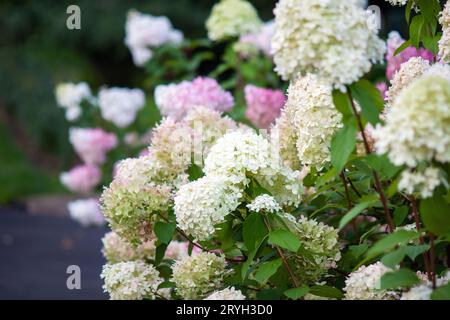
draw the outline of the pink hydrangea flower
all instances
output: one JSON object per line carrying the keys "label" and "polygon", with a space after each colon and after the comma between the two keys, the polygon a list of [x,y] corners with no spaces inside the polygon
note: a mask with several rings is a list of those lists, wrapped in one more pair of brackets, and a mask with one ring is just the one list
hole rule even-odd
{"label": "pink hydrangea flower", "polygon": [[79,165],[67,172],[63,172],[60,176],[60,180],[63,185],[72,192],[87,193],[91,192],[95,186],[99,185],[101,178],[101,170],[97,166],[91,165]]}
{"label": "pink hydrangea flower", "polygon": [[386,83],[384,82],[380,82],[376,84],[377,89],[379,90],[383,98],[384,101],[386,98],[386,92],[388,91],[388,87]]}
{"label": "pink hydrangea flower", "polygon": [[386,55],[387,65],[386,76],[388,80],[392,79],[396,71],[400,69],[401,64],[405,62],[414,57],[420,57],[431,62],[435,59],[433,53],[428,50],[423,48],[417,49],[411,46],[407,48],[397,55],[395,55],[395,51],[403,44],[405,40],[401,37],[399,33],[395,31],[391,31],[388,37],[387,44],[387,51]]}
{"label": "pink hydrangea flower", "polygon": [[178,84],[160,85],[155,89],[155,102],[163,116],[171,117],[177,120],[181,120],[187,113],[191,109],[197,106],[201,106],[221,112],[227,112],[233,107],[234,103],[233,96],[228,92],[223,90],[215,79],[204,77],[198,77],[192,81],[184,81]]}
{"label": "pink hydrangea flower", "polygon": [[247,85],[245,88],[245,98],[247,106],[246,116],[253,124],[259,128],[268,128],[280,114],[285,101],[285,96],[283,92],[284,91],[261,88],[251,85]]}
{"label": "pink hydrangea flower", "polygon": [[118,143],[118,140],[115,134],[106,132],[99,128],[71,128],[69,134],[69,140],[73,146],[76,152],[79,156],[86,164],[97,165],[104,163],[106,159],[106,153],[116,147]]}

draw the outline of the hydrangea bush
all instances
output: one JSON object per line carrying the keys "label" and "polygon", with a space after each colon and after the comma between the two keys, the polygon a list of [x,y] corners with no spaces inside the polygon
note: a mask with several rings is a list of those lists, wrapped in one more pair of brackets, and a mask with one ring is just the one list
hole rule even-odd
{"label": "hydrangea bush", "polygon": [[[214,300],[271,299],[422,300],[448,298],[450,289],[448,268],[450,241],[450,68],[448,64],[448,5],[443,10],[438,1],[388,1],[393,5],[404,6],[411,37],[405,40],[395,31],[384,42],[369,22],[372,17],[361,0],[279,0],[274,9],[275,20],[263,23],[249,1],[221,0],[213,9],[206,23],[209,39],[200,41],[180,40],[181,35],[164,19],[129,14],[129,19],[142,19],[142,27],[126,25],[133,33],[126,42],[135,58],[141,49],[146,49],[147,61],[137,64],[148,68],[151,87],[146,99],[153,100],[163,118],[148,134],[147,149],[138,155],[122,153],[123,160],[116,167],[114,178],[106,183],[101,198],[101,210],[112,230],[103,240],[103,254],[108,261],[102,273],[105,291],[114,299],[201,299]],[[100,109],[100,116],[121,129],[133,121],[119,116],[122,111],[132,119],[141,106],[139,94],[132,93],[119,97],[120,89],[106,97],[94,97],[86,87],[71,86],[57,91],[60,103],[73,120],[85,101]],[[98,183],[100,174],[93,169],[106,160],[105,154],[122,143],[120,134],[115,140],[108,132],[74,128],[74,148],[85,164],[77,174],[67,173],[62,181],[79,181],[79,192]],[[206,48],[214,48],[219,62],[207,75],[195,69],[213,54]],[[181,65],[176,72],[161,71],[158,79],[150,69],[158,62],[161,70],[174,56]],[[386,79],[381,83],[369,73],[379,62]],[[192,68],[185,59],[186,45],[198,59]],[[161,23],[160,34],[146,27]],[[96,148],[87,146],[93,140]]]}

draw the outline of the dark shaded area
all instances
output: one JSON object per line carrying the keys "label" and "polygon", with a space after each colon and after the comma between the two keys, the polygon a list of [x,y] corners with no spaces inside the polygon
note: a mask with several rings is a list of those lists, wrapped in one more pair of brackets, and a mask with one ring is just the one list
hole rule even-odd
{"label": "dark shaded area", "polygon": [[[68,218],[37,215],[29,215],[20,209],[2,207],[0,211],[0,299],[107,299],[107,295],[102,292],[101,268],[104,262],[101,252],[101,239],[107,230],[103,228],[84,228]],[[66,281],[69,276],[66,272],[68,265],[78,265],[81,270],[81,290],[67,290]]]}

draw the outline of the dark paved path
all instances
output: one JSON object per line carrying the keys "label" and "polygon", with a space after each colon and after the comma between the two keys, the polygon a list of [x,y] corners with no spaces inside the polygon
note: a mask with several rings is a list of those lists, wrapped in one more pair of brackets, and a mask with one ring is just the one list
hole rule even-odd
{"label": "dark paved path", "polygon": [[[20,209],[0,208],[0,299],[108,299],[101,289],[102,281],[99,277],[104,260],[101,254],[101,238],[107,230],[106,228],[84,228],[68,218],[39,215],[29,215]],[[66,286],[67,277],[66,270],[69,265],[78,265],[81,269],[81,290],[68,290]]]}

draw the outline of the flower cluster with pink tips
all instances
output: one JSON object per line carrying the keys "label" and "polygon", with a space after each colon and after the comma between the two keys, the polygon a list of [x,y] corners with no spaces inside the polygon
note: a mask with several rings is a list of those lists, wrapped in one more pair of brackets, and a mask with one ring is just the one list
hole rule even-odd
{"label": "flower cluster with pink tips", "polygon": [[84,163],[83,165],[79,165],[67,172],[60,174],[60,181],[65,187],[71,191],[85,194],[90,192],[100,183],[102,174],[99,165],[103,164],[106,160],[106,153],[118,146],[118,141],[117,136],[113,133],[109,133],[100,128],[87,128],[71,127],[69,133],[69,139],[75,150]]}
{"label": "flower cluster with pink tips", "polygon": [[117,136],[113,133],[109,133],[100,128],[84,128],[72,127],[69,132],[69,139],[79,157],[87,164],[94,165],[104,164],[106,157],[106,153],[116,147],[118,143]]}
{"label": "flower cluster with pink tips", "polygon": [[417,49],[411,46],[407,48],[401,52],[399,54],[395,55],[396,50],[405,42],[397,31],[391,31],[388,37],[387,44],[386,62],[387,60],[386,76],[388,80],[391,80],[396,72],[400,69],[401,64],[405,62],[414,57],[420,57],[431,62],[435,59],[433,53],[428,50],[423,48]]}
{"label": "flower cluster with pink tips", "polygon": [[93,165],[86,164],[82,165],[76,166],[67,172],[63,172],[60,176],[60,180],[63,185],[68,189],[73,192],[77,192],[86,194],[90,192],[93,188],[99,184],[101,180],[101,171],[98,167]]}
{"label": "flower cluster with pink tips", "polygon": [[247,106],[246,116],[257,128],[266,129],[280,116],[282,107],[284,106],[285,98],[284,91],[261,88],[251,85],[247,85],[245,88],[245,98]]}
{"label": "flower cluster with pink tips", "polygon": [[189,110],[197,106],[200,106],[221,112],[226,112],[231,110],[234,104],[233,96],[228,92],[222,89],[216,80],[208,77],[198,77],[191,81],[184,81],[178,84],[160,85],[155,88],[155,102],[163,116],[171,117],[177,120],[181,120],[187,114]]}

